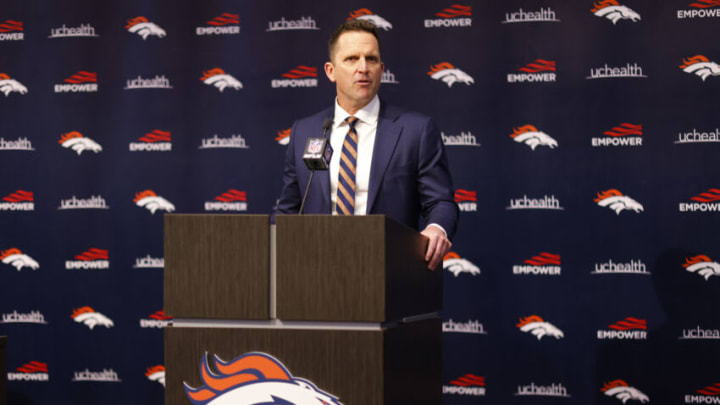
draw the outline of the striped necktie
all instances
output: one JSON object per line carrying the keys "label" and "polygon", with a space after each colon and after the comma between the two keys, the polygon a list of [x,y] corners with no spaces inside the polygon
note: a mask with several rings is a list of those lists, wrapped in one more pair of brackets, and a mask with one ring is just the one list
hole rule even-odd
{"label": "striped necktie", "polygon": [[356,185],[355,184],[356,172],[357,150],[358,137],[354,127],[358,119],[354,116],[350,116],[345,120],[349,125],[349,129],[343,143],[340,159],[338,180],[337,193],[337,215],[354,215]]}

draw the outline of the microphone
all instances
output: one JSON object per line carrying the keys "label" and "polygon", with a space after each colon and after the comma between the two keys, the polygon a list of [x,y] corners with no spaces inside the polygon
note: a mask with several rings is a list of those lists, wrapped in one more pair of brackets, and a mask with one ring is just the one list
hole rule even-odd
{"label": "microphone", "polygon": [[326,118],[322,125],[323,134],[322,138],[309,138],[306,143],[305,149],[303,155],[303,159],[306,165],[311,172],[303,197],[298,214],[302,215],[311,184],[316,170],[328,170],[331,157],[333,153],[327,134],[333,123],[333,118]]}

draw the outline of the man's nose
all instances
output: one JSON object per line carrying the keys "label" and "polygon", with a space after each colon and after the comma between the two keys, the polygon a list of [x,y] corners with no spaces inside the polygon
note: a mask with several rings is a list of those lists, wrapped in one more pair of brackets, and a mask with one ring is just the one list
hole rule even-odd
{"label": "man's nose", "polygon": [[359,59],[359,64],[358,69],[361,71],[367,71],[367,67],[368,67],[367,61],[364,56]]}

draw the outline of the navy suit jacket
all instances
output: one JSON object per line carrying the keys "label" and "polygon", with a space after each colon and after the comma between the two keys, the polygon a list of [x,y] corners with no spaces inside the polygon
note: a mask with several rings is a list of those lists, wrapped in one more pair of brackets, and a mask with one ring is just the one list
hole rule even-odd
{"label": "navy suit jacket", "polygon": [[[439,130],[429,117],[381,103],[370,172],[367,214],[384,214],[417,230],[432,222],[444,227],[450,239],[457,228],[458,212],[446,155]],[[312,116],[296,121],[292,127],[286,159],[282,191],[275,210],[276,214],[298,214],[303,193],[309,179],[310,173],[302,159],[304,148],[309,137],[321,137],[323,121],[332,116],[333,110],[329,108]],[[317,171],[309,190],[304,210],[308,214],[331,214],[329,171]]]}

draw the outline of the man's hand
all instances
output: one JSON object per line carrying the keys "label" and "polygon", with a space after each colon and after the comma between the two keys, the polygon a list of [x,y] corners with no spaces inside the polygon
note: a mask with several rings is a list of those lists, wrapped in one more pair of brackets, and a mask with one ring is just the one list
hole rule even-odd
{"label": "man's hand", "polygon": [[428,269],[434,270],[442,260],[444,256],[451,248],[452,244],[443,231],[436,226],[429,225],[420,233],[429,238],[429,241],[426,253],[425,259],[428,263]]}

